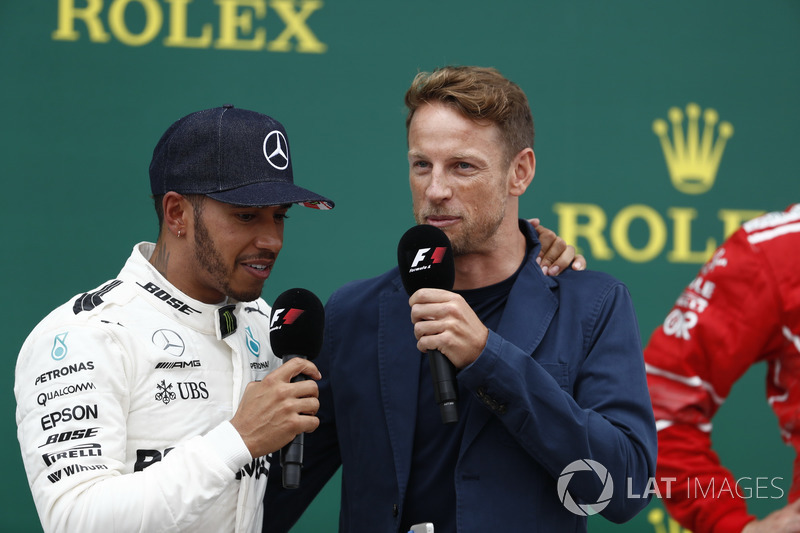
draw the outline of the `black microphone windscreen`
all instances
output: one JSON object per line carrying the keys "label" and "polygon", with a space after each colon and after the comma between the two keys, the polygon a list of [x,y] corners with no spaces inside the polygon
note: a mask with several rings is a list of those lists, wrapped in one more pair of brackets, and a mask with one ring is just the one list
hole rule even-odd
{"label": "black microphone windscreen", "polygon": [[311,360],[319,354],[322,344],[324,325],[324,306],[316,295],[310,291],[300,288],[294,288],[283,292],[275,301],[273,305],[270,320],[270,344],[275,355],[279,357],[292,356],[301,356]]}
{"label": "black microphone windscreen", "polygon": [[453,255],[450,240],[443,231],[433,225],[417,225],[409,229],[401,238],[398,245],[398,264],[403,284],[409,296],[421,288],[434,288],[448,290],[452,290],[455,278],[455,271]]}

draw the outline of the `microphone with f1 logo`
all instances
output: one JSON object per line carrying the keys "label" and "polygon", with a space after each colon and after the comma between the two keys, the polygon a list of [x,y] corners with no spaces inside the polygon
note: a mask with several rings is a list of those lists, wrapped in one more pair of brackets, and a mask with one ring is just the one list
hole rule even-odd
{"label": "microphone with f1 logo", "polygon": [[[452,290],[455,279],[454,259],[450,241],[444,232],[435,226],[422,224],[412,227],[401,238],[398,245],[398,262],[401,278],[409,297],[422,288],[432,288]],[[458,418],[457,400],[458,390],[455,378],[455,368],[451,361],[438,350],[428,350],[428,356],[433,382],[435,399],[439,406],[442,422],[448,424],[457,422]]]}
{"label": "microphone with f1 logo", "polygon": [[[300,357],[311,360],[319,354],[322,344],[324,325],[324,308],[318,297],[306,289],[294,288],[283,292],[274,302],[270,319],[270,343],[274,354],[282,359],[284,363],[293,358]],[[282,479],[284,488],[299,488],[303,458],[304,435],[302,432],[280,450],[280,461],[283,474]],[[301,374],[292,379],[292,382],[306,380],[306,376]]]}

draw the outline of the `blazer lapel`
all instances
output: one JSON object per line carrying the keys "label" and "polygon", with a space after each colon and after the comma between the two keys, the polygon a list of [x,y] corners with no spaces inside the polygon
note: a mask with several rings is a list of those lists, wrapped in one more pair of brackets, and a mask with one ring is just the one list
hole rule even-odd
{"label": "blazer lapel", "polygon": [[410,473],[411,460],[416,423],[420,368],[423,356],[417,350],[410,319],[410,309],[408,305],[408,297],[397,278],[394,289],[380,294],[379,309],[380,333],[378,352],[380,383],[382,394],[382,403],[391,444],[401,502],[404,497]]}
{"label": "blazer lapel", "polygon": [[[541,341],[558,307],[558,301],[551,291],[558,283],[542,274],[534,260],[537,249],[529,255],[529,260],[519,274],[510,294],[496,333],[525,352],[531,354]],[[469,414],[460,451],[461,457],[492,416],[489,410],[476,401]]]}
{"label": "blazer lapel", "polygon": [[557,282],[541,273],[535,262],[529,261],[519,274],[507,301],[497,333],[506,340],[510,342],[525,352],[532,353],[541,341],[558,307],[558,302],[552,291]]}

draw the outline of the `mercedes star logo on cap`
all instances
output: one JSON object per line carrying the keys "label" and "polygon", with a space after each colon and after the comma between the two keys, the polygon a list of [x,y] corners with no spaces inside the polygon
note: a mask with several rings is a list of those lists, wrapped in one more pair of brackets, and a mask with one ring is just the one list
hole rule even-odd
{"label": "mercedes star logo on cap", "polygon": [[288,149],[288,145],[283,133],[277,130],[273,130],[266,137],[264,141],[263,148],[264,154],[268,162],[275,168],[279,170],[285,170],[288,166],[289,162]]}

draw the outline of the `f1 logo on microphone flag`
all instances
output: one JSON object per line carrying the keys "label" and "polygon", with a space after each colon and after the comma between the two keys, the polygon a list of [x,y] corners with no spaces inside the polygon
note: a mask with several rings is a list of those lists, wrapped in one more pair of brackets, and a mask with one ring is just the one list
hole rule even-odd
{"label": "f1 logo on microphone flag", "polygon": [[441,263],[443,259],[447,249],[446,247],[435,247],[429,258],[428,259],[427,254],[432,248],[422,248],[418,250],[414,259],[411,265],[410,272],[428,267],[433,264]]}
{"label": "f1 logo on microphone flag", "polygon": [[293,324],[297,319],[300,316],[304,313],[304,309],[290,308],[285,308],[281,309],[276,309],[273,315],[271,324],[270,325],[270,331],[280,327]]}

